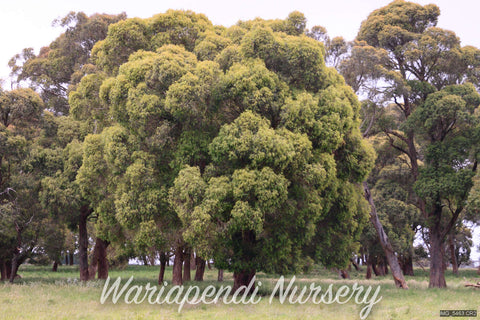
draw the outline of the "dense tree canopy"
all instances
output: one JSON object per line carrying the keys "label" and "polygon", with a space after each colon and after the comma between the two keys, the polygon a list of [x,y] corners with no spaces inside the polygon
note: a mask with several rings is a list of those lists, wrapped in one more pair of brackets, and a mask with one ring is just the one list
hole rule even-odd
{"label": "dense tree canopy", "polygon": [[[295,10],[286,19],[241,21],[230,27],[214,26],[205,15],[183,10],[172,10],[143,19],[119,15],[71,13],[57,22],[65,32],[37,54],[28,48],[9,61],[17,89],[0,92],[0,267],[13,266],[7,276],[13,279],[17,266],[38,251],[58,263],[61,253],[67,253],[68,230],[78,232],[80,279],[108,276],[107,249],[110,262],[120,263],[136,257],[160,258],[159,284],[163,281],[166,260],[174,255],[173,284],[190,280],[190,259],[193,252],[201,265],[212,259],[217,268],[233,271],[235,288],[248,283],[258,271],[283,273],[298,272],[314,262],[329,268],[346,268],[354,254],[367,254],[368,266],[385,263],[374,228],[365,228],[375,201],[378,218],[390,240],[391,252],[406,273],[413,263],[413,239],[415,231],[423,228],[431,252],[431,287],[444,287],[443,262],[447,237],[450,257],[460,262],[468,253],[469,236],[459,236],[466,228],[462,220],[478,221],[479,177],[477,165],[479,151],[480,49],[462,45],[453,32],[435,27],[440,13],[438,7],[397,0],[371,13],[361,25],[355,41],[348,43],[341,37],[330,39],[324,27],[316,26],[307,31],[305,15]],[[362,184],[367,178],[372,190],[365,193]],[[195,279],[202,280],[201,266]],[[365,100],[360,103],[355,93]]]}
{"label": "dense tree canopy", "polygon": [[[98,195],[109,204],[121,226],[141,232],[142,226],[157,226],[162,233],[177,236],[163,236],[178,253],[184,245],[191,246],[205,258],[213,258],[218,266],[231,270],[240,276],[260,270],[283,272],[298,270],[304,257],[309,256],[328,265],[343,267],[349,259],[364,223],[365,211],[357,184],[365,178],[372,166],[373,152],[361,138],[359,130],[359,104],[353,93],[334,70],[325,66],[322,44],[303,35],[306,19],[297,11],[284,20],[267,21],[258,19],[227,28],[213,26],[204,16],[182,11],[170,11],[147,19],[127,19],[111,26],[105,39],[96,44],[92,58],[99,68],[97,73],[85,76],[70,97],[73,116],[107,120],[105,108],[119,125],[87,138],[86,143],[96,149],[84,161],[77,180],[87,195],[100,186]],[[323,249],[326,245],[342,247],[346,256],[331,256]],[[107,148],[110,138],[116,147]]]}

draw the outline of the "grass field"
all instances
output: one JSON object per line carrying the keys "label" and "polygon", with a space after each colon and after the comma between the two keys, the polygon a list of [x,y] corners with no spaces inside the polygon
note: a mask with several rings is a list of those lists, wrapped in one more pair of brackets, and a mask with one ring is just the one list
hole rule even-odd
{"label": "grass field", "polygon": [[[261,298],[259,304],[225,304],[221,302],[210,304],[185,305],[178,313],[178,305],[141,303],[126,304],[123,297],[115,304],[110,297],[104,304],[99,303],[105,281],[97,280],[85,283],[78,283],[78,268],[61,266],[55,274],[48,267],[22,266],[19,272],[23,279],[17,279],[15,284],[0,283],[0,319],[259,319],[360,319],[360,311],[366,304],[357,305],[352,298],[347,304],[334,303],[330,304],[308,302],[304,304],[296,303],[292,304],[286,301],[282,304],[277,296],[270,304],[270,295],[279,279],[278,275],[259,274],[256,280],[261,282],[257,296]],[[322,294],[332,283],[334,296],[340,287],[345,285],[353,289],[353,284],[372,286],[371,297],[377,286],[381,288],[377,298],[382,298],[373,308],[367,319],[440,319],[440,309],[467,309],[480,311],[480,290],[463,286],[467,282],[479,282],[480,278],[473,269],[462,269],[457,277],[452,275],[451,271],[447,270],[447,289],[428,289],[428,274],[422,270],[416,270],[416,276],[407,278],[410,290],[395,289],[391,276],[377,277],[368,281],[364,279],[364,273],[351,272],[351,280],[340,280],[336,273],[319,268],[308,274],[297,275],[295,284],[300,290],[303,286],[313,284],[322,287]],[[128,266],[125,270],[110,270],[111,283],[118,277],[122,278],[122,284],[131,276],[135,277],[131,285],[145,286],[149,283],[155,286],[158,275],[158,267],[144,266]],[[198,285],[201,292],[209,285],[232,285],[232,275],[225,272],[225,282],[217,283],[215,270],[207,270],[204,282],[200,284],[192,282],[185,285]],[[165,274],[168,281],[171,277],[171,267]],[[285,287],[289,284],[286,280]]]}

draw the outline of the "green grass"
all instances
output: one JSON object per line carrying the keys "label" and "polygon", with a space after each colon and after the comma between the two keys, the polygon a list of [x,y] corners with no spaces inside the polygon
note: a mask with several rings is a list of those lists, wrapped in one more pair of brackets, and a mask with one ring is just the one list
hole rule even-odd
{"label": "green grass", "polygon": [[[78,282],[78,269],[74,267],[60,266],[58,273],[51,272],[49,267],[22,266],[19,272],[23,279],[17,279],[15,284],[0,283],[0,319],[260,319],[360,319],[359,314],[364,305],[360,306],[351,301],[345,304],[315,304],[311,302],[304,304],[281,304],[277,297],[269,304],[270,294],[280,276],[259,273],[256,280],[262,282],[258,296],[262,295],[261,303],[243,305],[225,304],[221,303],[206,305],[185,305],[182,311],[178,312],[178,305],[153,305],[146,302],[139,304],[126,304],[122,298],[115,304],[109,298],[103,306],[99,301],[105,281],[96,280],[85,283]],[[374,305],[368,319],[440,319],[439,315],[440,309],[471,309],[480,311],[480,290],[463,286],[467,282],[479,282],[480,278],[473,269],[462,269],[459,276],[455,276],[447,269],[447,289],[428,289],[428,274],[422,270],[416,270],[416,277],[406,277],[410,290],[401,290],[394,287],[391,276],[377,277],[368,281],[364,279],[364,272],[351,272],[351,280],[339,280],[337,274],[328,270],[317,268],[310,273],[297,275],[296,285],[301,289],[304,284],[308,286],[312,283],[322,286],[322,293],[331,283],[334,287],[333,294],[342,284],[351,287],[355,283],[366,286],[381,287],[379,295],[383,298],[378,304]],[[145,286],[148,282],[155,286],[158,275],[158,267],[144,266],[130,266],[123,270],[110,270],[112,280],[122,276],[123,282],[131,276],[135,277],[132,284]],[[185,285],[199,285],[201,292],[209,285],[231,285],[232,273],[224,273],[225,283],[216,283],[216,270],[206,271],[204,283],[189,282]],[[168,281],[171,277],[171,268],[165,273]]]}

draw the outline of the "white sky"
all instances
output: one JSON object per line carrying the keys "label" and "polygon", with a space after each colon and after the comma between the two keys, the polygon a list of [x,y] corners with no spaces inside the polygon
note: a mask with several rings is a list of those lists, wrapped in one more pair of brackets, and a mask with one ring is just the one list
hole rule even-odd
{"label": "white sky", "polygon": [[[291,12],[297,10],[305,14],[308,21],[308,28],[318,24],[326,27],[330,36],[342,36],[348,40],[353,40],[362,21],[374,10],[388,4],[391,0],[297,0],[293,1],[275,0],[237,0],[233,1],[221,0],[158,0],[154,1],[142,0],[110,0],[106,1],[96,0],[48,0],[44,1],[34,0],[0,0],[0,79],[8,79],[9,71],[7,64],[11,57],[27,47],[33,47],[37,54],[40,47],[46,46],[60,34],[62,30],[51,26],[53,20],[64,16],[71,11],[82,11],[89,15],[97,12],[114,14],[126,11],[128,17],[139,17],[146,18],[169,9],[186,9],[205,14],[215,24],[227,26],[233,25],[239,20],[247,20],[259,17],[266,19],[285,18]],[[441,13],[438,26],[455,32],[460,38],[463,45],[472,45],[480,48],[480,31],[478,14],[480,10],[480,0],[417,0],[413,1],[422,4],[435,3],[440,7]],[[473,239],[478,245],[480,241],[480,232],[476,232]],[[474,248],[474,259],[479,260],[479,254]]]}
{"label": "white sky", "polygon": [[[366,18],[370,12],[389,3],[389,0],[338,0],[334,1],[310,0],[297,0],[293,1],[275,0],[238,0],[234,1],[220,0],[158,0],[154,1],[142,0],[110,0],[106,1],[92,0],[49,0],[45,1],[31,0],[20,0],[14,1],[0,0],[0,28],[1,32],[0,67],[0,78],[8,78],[9,70],[7,64],[9,59],[24,48],[33,46],[37,53],[40,47],[48,45],[62,30],[51,26],[52,21],[57,18],[65,16],[69,11],[83,11],[89,15],[96,12],[113,14],[122,12],[126,12],[129,17],[140,17],[145,18],[157,13],[165,12],[168,8],[181,9],[189,9],[199,13],[204,13],[215,24],[230,26],[238,21],[259,17],[267,19],[278,18],[284,18],[291,12],[295,10],[303,12],[308,20],[308,26],[321,25],[327,28],[330,36],[342,36],[348,40],[352,40],[355,36],[362,20]],[[439,26],[456,32],[464,44],[480,47],[480,37],[478,23],[478,14],[480,7],[480,0],[416,0],[420,4],[435,3],[440,7],[442,13],[439,22]]]}

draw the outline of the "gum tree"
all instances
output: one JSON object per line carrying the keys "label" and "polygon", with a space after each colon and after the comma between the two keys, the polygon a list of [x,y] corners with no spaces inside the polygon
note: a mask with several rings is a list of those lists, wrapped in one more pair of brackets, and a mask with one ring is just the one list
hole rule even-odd
{"label": "gum tree", "polygon": [[[95,45],[92,55],[100,76],[86,76],[71,97],[72,113],[96,115],[97,106],[107,106],[114,126],[87,138],[87,145],[98,151],[85,153],[84,168],[77,178],[85,193],[95,197],[105,191],[111,196],[116,218],[123,227],[129,228],[144,242],[143,230],[165,240],[175,253],[173,284],[181,284],[182,259],[185,248],[190,246],[203,257],[214,257],[217,267],[234,271],[235,289],[245,284],[260,270],[285,273],[299,270],[314,259],[328,266],[345,267],[357,246],[356,242],[366,219],[366,206],[359,183],[366,177],[373,163],[374,153],[359,133],[359,104],[354,94],[335,70],[324,66],[324,46],[304,35],[305,19],[301,13],[294,12],[285,20],[264,20],[244,21],[230,28],[214,26],[203,16],[187,11],[169,11],[148,19],[127,19],[111,26],[105,39]],[[103,83],[89,95],[83,94],[82,82],[97,84],[97,80]],[[107,152],[107,143],[111,139],[116,147]],[[341,254],[331,255],[331,247],[337,248]],[[86,167],[92,158],[91,170]],[[102,168],[96,175],[90,172]]]}
{"label": "gum tree", "polygon": [[[474,110],[478,107],[477,94],[480,55],[478,49],[470,46],[461,47],[460,42],[453,32],[435,27],[440,11],[436,5],[423,6],[400,0],[372,12],[362,24],[349,58],[340,67],[347,81],[379,107],[392,103],[395,107],[394,117],[399,121],[389,121],[378,112],[376,118],[381,132],[388,140],[390,145],[405,156],[410,170],[411,179],[408,203],[415,205],[421,213],[429,232],[431,267],[429,287],[446,287],[442,263],[445,238],[458,219],[462,219],[467,195],[471,186],[471,179],[476,169],[476,114]],[[470,136],[469,143],[460,142]]]}

